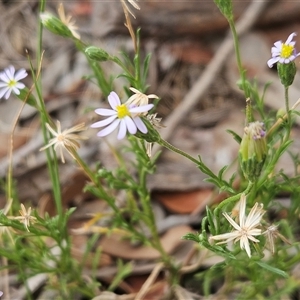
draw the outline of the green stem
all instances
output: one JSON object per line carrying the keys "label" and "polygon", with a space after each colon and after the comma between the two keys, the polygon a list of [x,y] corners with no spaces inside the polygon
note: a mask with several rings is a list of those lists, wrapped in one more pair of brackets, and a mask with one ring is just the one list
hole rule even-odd
{"label": "green stem", "polygon": [[285,95],[285,103],[287,118],[287,133],[285,139],[286,142],[289,139],[292,125],[291,116],[291,112],[289,106],[289,87],[287,86],[284,87]]}
{"label": "green stem", "polygon": [[237,64],[240,75],[242,82],[242,86],[246,99],[250,97],[250,94],[247,87],[245,71],[243,68],[241,58],[239,44],[238,35],[236,31],[235,23],[233,17],[229,18],[226,19],[228,20],[230,27],[231,31],[233,36],[234,46]]}
{"label": "green stem", "polygon": [[157,143],[173,152],[177,153],[188,159],[192,162],[196,164],[197,166],[202,172],[210,177],[218,187],[231,193],[234,193],[234,191],[228,182],[224,181],[223,179],[216,175],[211,171],[209,167],[207,167],[201,160],[198,160],[193,157],[187,153],[179,149],[161,138],[157,141]]}
{"label": "green stem", "polygon": [[216,215],[224,206],[225,206],[240,199],[241,195],[243,194],[248,195],[251,190],[254,184],[254,183],[249,181],[247,188],[244,191],[232,196],[221,202],[215,210]]}
{"label": "green stem", "polygon": [[164,147],[168,149],[185,157],[194,163],[198,166],[200,162],[196,159],[187,153],[179,149],[168,142],[162,139],[159,140],[161,141],[158,141],[159,144]]}
{"label": "green stem", "polygon": [[[48,168],[53,189],[53,194],[56,207],[60,222],[60,225],[63,225],[63,210],[62,206],[60,184],[58,166],[55,150],[52,148],[50,149],[46,149],[47,163]],[[45,104],[43,100],[42,93],[41,74],[37,79],[35,76],[33,71],[33,74],[36,90],[38,97],[41,117],[42,123],[42,130],[45,144],[47,144],[49,140],[49,134],[45,125],[46,123],[50,123],[49,116],[46,110]],[[37,57],[37,61],[40,65],[42,58],[42,46],[43,26],[40,20],[38,26],[39,30],[38,34]],[[41,0],[39,10],[40,13],[44,12],[46,3],[46,0]],[[37,70],[40,68],[37,66]]]}

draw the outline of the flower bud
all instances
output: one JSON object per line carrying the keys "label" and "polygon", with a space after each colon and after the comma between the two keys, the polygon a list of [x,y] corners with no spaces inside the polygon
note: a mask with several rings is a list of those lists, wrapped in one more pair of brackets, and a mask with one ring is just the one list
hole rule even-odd
{"label": "flower bud", "polygon": [[64,37],[73,38],[73,35],[69,28],[59,19],[49,13],[41,13],[40,15],[41,21],[44,27],[48,29],[49,31],[53,33]]}
{"label": "flower bud", "polygon": [[257,121],[248,124],[244,130],[244,135],[242,139],[239,152],[240,164],[245,177],[249,180],[253,182],[259,177],[266,157],[267,151],[267,146],[265,137],[266,133],[264,126],[264,123]]}
{"label": "flower bud", "polygon": [[100,48],[94,46],[90,46],[86,48],[85,51],[86,54],[90,59],[98,61],[107,61],[110,57],[110,56],[107,52]]}
{"label": "flower bud", "polygon": [[282,84],[286,87],[292,85],[295,76],[297,71],[294,61],[291,62],[287,64],[277,63],[277,66],[278,74]]}
{"label": "flower bud", "polygon": [[230,0],[214,0],[215,4],[216,4],[223,15],[228,19],[232,18],[233,16],[232,1]]}
{"label": "flower bud", "polygon": [[138,138],[142,139],[150,143],[154,143],[155,142],[159,143],[161,140],[160,134],[158,132],[153,126],[148,119],[144,118],[143,117],[143,122],[146,126],[148,131],[147,132],[146,134],[143,133],[139,131],[135,134]]}

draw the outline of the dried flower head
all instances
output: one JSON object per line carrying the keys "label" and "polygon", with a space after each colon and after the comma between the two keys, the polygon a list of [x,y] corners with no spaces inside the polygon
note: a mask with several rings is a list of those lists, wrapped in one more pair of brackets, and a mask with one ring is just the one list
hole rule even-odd
{"label": "dried flower head", "polygon": [[157,113],[153,114],[151,114],[147,115],[147,118],[152,126],[157,129],[164,128],[166,127],[162,124],[161,123],[162,118],[157,117]]}
{"label": "dried flower head", "polygon": [[278,225],[275,225],[273,224],[269,226],[262,234],[266,236],[267,242],[266,241],[266,246],[271,252],[273,255],[275,252],[275,241],[278,237],[279,238],[284,242],[288,244],[291,244],[283,235],[279,233],[278,229]]}
{"label": "dried flower head", "polygon": [[249,125],[244,128],[244,134],[240,145],[239,154],[240,161],[243,172],[246,178],[253,182],[260,176],[266,157],[268,149],[266,139],[266,131],[263,123],[258,121],[247,124]]}
{"label": "dried flower head", "polygon": [[243,193],[240,200],[239,215],[239,221],[238,219],[239,224],[234,221],[227,213],[222,213],[235,230],[229,233],[226,233],[210,237],[210,240],[225,240],[216,244],[222,244],[227,243],[231,241],[235,242],[240,241],[240,248],[245,250],[248,256],[251,257],[251,253],[249,241],[256,242],[260,241],[254,237],[261,235],[261,229],[259,228],[261,219],[265,212],[263,209],[263,205],[256,203],[252,208],[248,216],[247,217],[245,213],[246,209],[246,197]]}
{"label": "dried flower head", "polygon": [[4,69],[4,71],[0,73],[0,100],[4,95],[5,99],[8,99],[11,94],[11,92],[14,92],[17,96],[18,94],[19,96],[20,92],[19,90],[24,88],[26,86],[22,83],[18,81],[25,78],[28,75],[25,69],[21,69],[16,72],[14,66],[10,65],[8,68]]}
{"label": "dried flower head", "polygon": [[19,212],[21,215],[22,216],[14,217],[14,219],[18,220],[22,223],[23,223],[27,231],[29,231],[29,227],[31,222],[32,223],[36,222],[36,217],[32,216],[31,215],[31,207],[28,208],[28,212],[26,209],[24,205],[22,203],[21,206],[21,210],[19,210]]}
{"label": "dried flower head", "polygon": [[[135,19],[135,16],[127,4],[126,0],[120,0],[122,5],[127,12],[129,12]],[[135,9],[140,10],[140,8],[136,2],[138,1],[136,0],[127,0]]]}
{"label": "dried flower head", "polygon": [[295,31],[294,33],[290,34],[288,38],[284,44],[282,41],[278,41],[274,43],[274,45],[271,50],[272,58],[268,60],[267,65],[271,68],[274,64],[278,62],[282,64],[288,64],[293,61],[296,57],[300,55],[300,53],[297,53],[295,47],[296,42],[292,40],[296,35]]}
{"label": "dried flower head", "polygon": [[65,163],[65,161],[63,153],[63,149],[66,149],[73,158],[73,156],[72,151],[77,151],[80,147],[79,140],[83,140],[87,139],[87,137],[81,136],[75,133],[80,132],[86,130],[85,123],[81,123],[69,129],[67,129],[63,131],[61,131],[61,125],[59,121],[57,121],[57,127],[56,132],[47,122],[46,125],[47,129],[50,131],[53,136],[53,137],[46,146],[42,147],[40,151],[44,150],[54,145],[55,150],[59,149],[61,159],[62,163]]}
{"label": "dried flower head", "polygon": [[65,12],[64,7],[62,3],[60,3],[57,9],[59,17],[63,24],[64,24],[68,27],[72,34],[75,38],[80,39],[80,36],[78,32],[77,33],[78,26],[75,25],[75,21],[71,20],[72,16],[70,15],[66,15]]}
{"label": "dried flower head", "polygon": [[156,99],[160,98],[156,95],[154,94],[147,95],[132,87],[128,88],[133,92],[136,93],[130,97],[126,102],[127,105],[139,106],[143,105],[147,105],[150,98],[151,99]]}

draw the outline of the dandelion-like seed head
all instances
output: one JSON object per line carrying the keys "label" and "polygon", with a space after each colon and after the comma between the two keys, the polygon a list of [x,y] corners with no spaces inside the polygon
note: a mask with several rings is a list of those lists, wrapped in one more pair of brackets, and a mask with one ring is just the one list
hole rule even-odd
{"label": "dandelion-like seed head", "polygon": [[59,121],[57,121],[57,126],[56,130],[51,127],[47,122],[46,126],[49,131],[53,136],[53,137],[46,146],[43,147],[39,150],[41,151],[53,146],[55,150],[59,150],[62,163],[65,163],[65,161],[63,153],[63,149],[67,150],[72,157],[74,157],[73,155],[73,151],[77,151],[80,147],[79,140],[83,140],[87,139],[87,137],[78,135],[77,133],[86,130],[85,124],[81,123],[69,129],[67,129],[63,131],[61,129],[61,125]]}
{"label": "dandelion-like seed head", "polygon": [[[128,12],[135,18],[135,16],[127,4],[126,0],[120,0],[121,3],[125,10]],[[140,10],[140,8],[138,4],[137,3],[136,4],[137,0],[127,0],[135,9]]]}
{"label": "dandelion-like seed head", "polygon": [[30,206],[27,211],[25,207],[22,203],[21,206],[21,210],[19,210],[19,212],[21,216],[15,217],[13,218],[17,220],[18,220],[23,223],[27,231],[29,231],[29,228],[27,228],[37,220],[36,217],[30,215],[32,211]]}
{"label": "dandelion-like seed head", "polygon": [[77,33],[78,28],[75,24],[75,21],[71,20],[72,18],[72,16],[70,15],[66,15],[65,12],[64,7],[62,3],[60,3],[57,10],[58,10],[58,13],[59,17],[63,24],[67,26],[71,32],[74,37],[78,39],[80,39],[80,36],[78,32]]}

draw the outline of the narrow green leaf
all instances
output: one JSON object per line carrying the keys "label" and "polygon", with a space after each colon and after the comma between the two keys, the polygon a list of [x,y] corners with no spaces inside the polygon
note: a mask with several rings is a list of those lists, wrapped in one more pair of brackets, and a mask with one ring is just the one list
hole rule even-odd
{"label": "narrow green leaf", "polygon": [[288,278],[289,276],[286,272],[279,269],[271,266],[265,263],[260,261],[256,261],[257,264],[261,267],[269,271],[279,275],[285,278]]}

